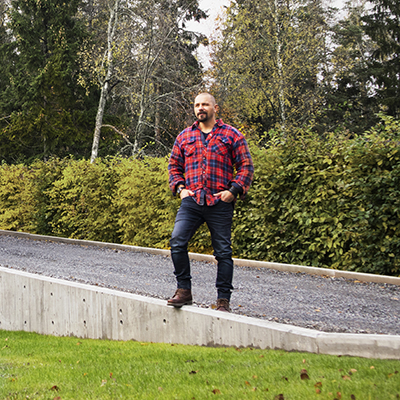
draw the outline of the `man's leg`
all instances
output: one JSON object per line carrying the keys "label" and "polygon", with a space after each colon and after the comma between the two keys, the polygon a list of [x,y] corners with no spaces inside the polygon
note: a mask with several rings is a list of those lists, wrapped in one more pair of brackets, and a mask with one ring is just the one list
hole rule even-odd
{"label": "man's leg", "polygon": [[168,300],[168,305],[175,305],[179,306],[185,304],[191,304],[191,281],[190,264],[187,247],[190,240],[198,228],[204,221],[202,214],[202,207],[197,204],[190,196],[183,199],[177,214],[173,231],[170,240],[171,252],[171,256],[174,266],[174,271],[177,281],[177,291],[172,299]]}
{"label": "man's leg", "polygon": [[218,294],[218,299],[226,299],[228,302],[228,309],[232,290],[233,290],[232,282],[233,278],[233,266],[231,240],[231,233],[233,213],[233,204],[220,201],[214,206],[208,207],[206,221],[210,231],[214,250],[214,255],[218,263],[216,286]]}

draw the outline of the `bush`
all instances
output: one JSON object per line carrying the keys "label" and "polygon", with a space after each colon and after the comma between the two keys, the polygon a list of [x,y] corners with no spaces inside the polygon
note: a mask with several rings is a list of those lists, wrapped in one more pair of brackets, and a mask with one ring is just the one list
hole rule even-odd
{"label": "bush", "polygon": [[7,230],[22,231],[30,232],[35,230],[34,222],[32,218],[35,212],[36,204],[33,193],[33,189],[36,178],[33,171],[29,168],[21,164],[8,166],[4,164],[0,166],[0,227]]}
{"label": "bush", "polygon": [[[255,175],[252,187],[245,201],[236,203],[233,230],[233,252],[236,257],[400,276],[400,152],[399,145],[400,123],[388,117],[382,117],[384,122],[362,136],[350,138],[343,133],[331,134],[321,138],[309,131],[299,132],[295,139],[269,141],[269,148],[261,148],[250,142],[255,168]],[[167,158],[127,159],[98,159],[94,165],[85,160],[53,159],[47,162],[36,162],[29,167],[22,165],[2,165],[0,169],[0,228],[92,240],[121,243],[147,247],[167,248],[180,200],[172,195],[168,186]],[[212,252],[210,236],[206,226],[202,226],[191,241],[190,251],[208,253]]]}
{"label": "bush", "polygon": [[118,215],[113,203],[115,190],[118,180],[118,174],[114,171],[119,159],[104,159],[92,164],[85,160],[75,161],[70,159],[63,169],[61,175],[46,192],[49,199],[48,211],[52,216],[50,224],[53,235],[74,238],[119,243],[117,219]]}

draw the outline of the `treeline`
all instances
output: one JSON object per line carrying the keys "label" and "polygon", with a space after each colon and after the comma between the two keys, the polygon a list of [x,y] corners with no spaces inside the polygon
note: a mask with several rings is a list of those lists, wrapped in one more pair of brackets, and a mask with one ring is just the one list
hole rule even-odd
{"label": "treeline", "polygon": [[312,0],[264,1],[238,0],[232,2],[220,27],[220,34],[213,44],[213,67],[210,73],[215,83],[214,89],[220,102],[230,118],[234,118],[239,125],[243,123],[267,143],[271,132],[278,131],[282,137],[296,134],[297,129],[308,126],[321,135],[343,129],[359,134],[375,125],[378,120],[377,113],[383,112],[398,119],[400,108],[400,3],[396,0],[347,1],[343,10],[328,7],[325,2]]}
{"label": "treeline", "polygon": [[3,0],[0,4],[0,160],[13,163],[68,156],[93,160],[98,156],[116,155],[129,156],[164,156],[168,154],[178,132],[193,120],[191,103],[195,93],[205,88],[214,92],[221,107],[221,115],[227,122],[240,127],[261,145],[269,146],[269,140],[277,134],[284,140],[306,127],[322,135],[346,129],[351,133],[361,134],[376,124],[379,111],[398,119],[400,99],[400,3],[396,0],[347,1],[343,10],[330,8],[318,0],[259,0],[233,0],[220,20],[215,39],[210,45],[213,53],[211,70],[204,72],[193,54],[201,42],[207,44],[206,38],[187,29],[187,21],[202,21],[207,15],[194,0],[145,0],[138,2],[122,0]]}
{"label": "treeline", "polygon": [[[400,152],[398,139],[400,123],[389,117],[383,117],[382,123],[363,135],[350,139],[346,134],[332,134],[322,139],[310,131],[304,131],[284,142],[278,137],[273,138],[267,150],[251,143],[255,166],[255,180],[245,201],[236,203],[233,232],[233,250],[236,257],[399,276],[400,271]],[[134,158],[111,157],[99,159],[95,163],[69,158],[38,161],[30,165],[1,165],[0,170],[0,229],[24,231],[41,234],[128,244],[147,247],[168,248],[179,200],[171,195],[167,181],[167,158],[146,157],[142,159]],[[190,251],[212,253],[210,237],[204,225],[192,242]]]}
{"label": "treeline", "polygon": [[0,159],[10,163],[71,155],[80,158],[89,158],[93,147],[95,127],[98,141],[95,156],[141,154],[168,154],[177,132],[185,126],[193,93],[201,84],[201,67],[192,53],[205,38],[184,28],[188,20],[200,20],[207,15],[199,9],[197,0],[144,0],[137,2],[118,0],[5,0],[0,3]]}

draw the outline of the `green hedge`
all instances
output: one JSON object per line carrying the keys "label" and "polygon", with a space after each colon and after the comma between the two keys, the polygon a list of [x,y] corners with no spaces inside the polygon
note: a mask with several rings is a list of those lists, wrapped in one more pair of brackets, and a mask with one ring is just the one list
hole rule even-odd
{"label": "green hedge", "polygon": [[[350,138],[343,134],[333,134],[320,138],[310,132],[301,132],[293,140],[270,142],[268,149],[251,144],[255,167],[255,179],[245,202],[236,203],[233,232],[233,250],[236,257],[400,276],[400,122],[384,116],[382,123],[363,136]],[[168,248],[179,200],[172,196],[168,187],[167,159],[147,158],[142,160],[116,158],[98,159],[94,165],[85,160],[55,159],[30,165],[0,165],[0,228],[43,234],[162,248]],[[213,251],[207,228],[203,226],[192,240],[190,251],[209,253]]]}

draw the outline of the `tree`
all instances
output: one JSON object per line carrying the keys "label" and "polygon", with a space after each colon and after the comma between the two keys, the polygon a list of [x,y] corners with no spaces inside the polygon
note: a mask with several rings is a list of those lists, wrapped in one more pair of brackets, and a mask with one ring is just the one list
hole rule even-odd
{"label": "tree", "polygon": [[70,153],[79,153],[87,143],[88,122],[87,115],[90,104],[90,98],[76,82],[78,69],[77,53],[85,35],[85,28],[76,17],[80,0],[72,0],[68,2],[61,0],[12,0],[8,15],[7,31],[10,32],[10,41],[1,44],[0,52],[10,60],[5,78],[6,90],[0,105],[2,114],[11,112],[11,117],[7,125],[2,125],[0,145],[0,157],[9,161],[28,159],[39,156],[45,158],[51,155],[64,155]]}
{"label": "tree", "polygon": [[400,114],[400,3],[396,0],[371,0],[373,7],[371,11],[362,18],[365,23],[365,31],[377,46],[373,53],[370,55],[368,65],[372,83],[375,87],[379,103],[384,107],[386,113],[394,117],[399,118]]}
{"label": "tree", "polygon": [[103,122],[103,117],[108,93],[110,89],[110,84],[114,71],[114,65],[115,39],[117,32],[118,22],[121,6],[121,0],[115,0],[110,9],[109,19],[107,27],[107,47],[102,60],[101,70],[104,71],[104,76],[99,78],[101,89],[100,94],[100,98],[96,117],[94,135],[90,161],[92,164],[97,157],[100,138],[100,133]]}
{"label": "tree", "polygon": [[215,70],[216,90],[229,108],[233,108],[261,133],[272,128],[279,128],[285,133],[311,119],[322,101],[318,79],[319,67],[324,55],[324,43],[325,28],[324,13],[320,1],[308,0],[269,0],[261,2],[246,0],[232,2],[227,12],[227,18],[222,31],[222,41],[217,44],[213,61]]}
{"label": "tree", "polygon": [[364,0],[355,5],[350,1],[346,3],[344,10],[346,14],[345,18],[336,23],[332,28],[332,42],[330,56],[329,70],[324,75],[326,86],[326,98],[327,108],[326,113],[322,119],[326,130],[333,130],[339,126],[343,126],[355,133],[361,133],[378,122],[374,115],[378,110],[375,98],[376,92],[370,80],[369,58],[377,47],[365,33],[363,18],[366,13],[366,2]]}
{"label": "tree", "polygon": [[[92,152],[91,161],[96,159],[99,148],[100,128],[110,128],[119,133],[125,144],[120,149],[122,154],[136,155],[152,142],[153,152],[165,154],[169,149],[170,142],[175,138],[177,128],[176,123],[182,113],[182,108],[186,111],[189,102],[186,97],[192,88],[201,82],[201,70],[192,53],[203,37],[185,30],[185,21],[193,18],[198,20],[205,17],[205,13],[199,9],[197,1],[185,0],[178,2],[170,0],[145,0],[138,3],[118,0],[113,0],[108,9],[108,27],[105,35],[104,12],[98,14],[103,16],[98,18],[94,29],[97,38],[96,45],[88,45],[82,56],[87,67],[97,79],[101,90],[101,95]],[[118,116],[119,126],[103,123],[102,119],[107,101],[108,114]],[[173,126],[173,133],[168,129]]]}

